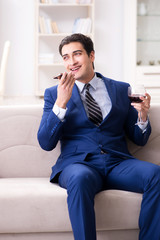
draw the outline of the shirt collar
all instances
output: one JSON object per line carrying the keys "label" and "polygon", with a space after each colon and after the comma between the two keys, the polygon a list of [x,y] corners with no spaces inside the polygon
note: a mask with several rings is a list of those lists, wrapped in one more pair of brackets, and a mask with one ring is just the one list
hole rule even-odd
{"label": "shirt collar", "polygon": [[[97,78],[96,73],[90,82],[89,82],[91,86],[92,86],[94,90],[96,90],[98,82],[97,84],[97,82],[98,76]],[[81,82],[77,80],[75,82],[81,94],[83,92],[85,85],[86,84]]]}

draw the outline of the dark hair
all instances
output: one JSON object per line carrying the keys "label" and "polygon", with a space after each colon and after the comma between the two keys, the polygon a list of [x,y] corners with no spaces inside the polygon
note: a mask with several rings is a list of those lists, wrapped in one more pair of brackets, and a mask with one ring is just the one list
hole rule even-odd
{"label": "dark hair", "polygon": [[88,55],[89,57],[90,55],[90,54],[93,50],[94,52],[94,46],[92,41],[90,37],[84,35],[79,33],[75,33],[77,34],[73,34],[66,37],[62,40],[59,46],[59,52],[62,57],[62,50],[63,46],[68,44],[72,42],[78,42],[82,44]]}

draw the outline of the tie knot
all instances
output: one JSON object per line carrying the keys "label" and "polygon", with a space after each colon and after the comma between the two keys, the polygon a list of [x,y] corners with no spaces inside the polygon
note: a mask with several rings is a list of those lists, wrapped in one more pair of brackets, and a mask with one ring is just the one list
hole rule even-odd
{"label": "tie knot", "polygon": [[85,87],[88,91],[91,85],[90,84],[90,83],[86,83],[88,84],[85,84]]}

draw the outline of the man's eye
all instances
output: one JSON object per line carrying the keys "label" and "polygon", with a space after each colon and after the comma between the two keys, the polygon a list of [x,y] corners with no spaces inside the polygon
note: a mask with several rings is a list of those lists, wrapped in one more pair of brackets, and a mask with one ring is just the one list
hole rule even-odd
{"label": "man's eye", "polygon": [[62,58],[64,59],[63,60],[65,61],[69,58],[66,56]]}

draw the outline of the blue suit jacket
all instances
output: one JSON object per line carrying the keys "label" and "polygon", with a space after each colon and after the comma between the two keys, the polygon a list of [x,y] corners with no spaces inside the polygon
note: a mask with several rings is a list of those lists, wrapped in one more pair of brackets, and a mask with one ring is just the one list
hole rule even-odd
{"label": "blue suit jacket", "polygon": [[127,148],[126,139],[126,135],[135,143],[142,146],[142,145],[146,144],[151,131],[151,127],[149,123],[145,132],[143,133],[139,127],[135,125],[138,116],[136,110],[131,105],[127,93],[129,84],[109,79],[102,76],[101,74],[97,73],[97,76],[103,79],[109,94],[112,104],[111,110],[99,127],[95,126],[88,118],[82,102],[76,85],[74,85],[72,96],[67,105],[68,109],[64,121],[60,121],[57,116],[53,113],[52,109],[57,97],[57,86],[46,89],[44,97],[45,102],[44,106],[44,110],[38,133],[38,138],[40,146],[45,150],[49,151],[55,148],[59,139],[61,144],[61,153],[56,163],[52,168],[51,181],[56,181],[56,175],[68,165],[72,163],[86,161],[87,155],[93,153],[98,154],[103,150],[114,156],[124,159],[125,158],[132,158]]}

